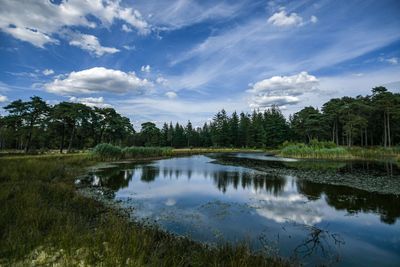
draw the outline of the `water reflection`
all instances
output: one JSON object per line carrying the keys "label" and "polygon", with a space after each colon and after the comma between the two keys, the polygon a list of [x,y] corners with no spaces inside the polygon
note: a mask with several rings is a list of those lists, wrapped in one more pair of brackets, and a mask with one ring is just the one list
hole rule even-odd
{"label": "water reflection", "polygon": [[221,171],[213,173],[213,179],[214,185],[222,192],[226,194],[227,188],[231,187],[236,190],[237,190],[239,186],[243,189],[252,189],[256,192],[261,192],[263,191],[271,193],[276,196],[283,191],[286,181],[282,176],[268,176],[256,173],[246,172],[234,172]]}
{"label": "water reflection", "polygon": [[338,210],[344,210],[351,214],[361,212],[365,213],[372,212],[380,215],[381,221],[388,224],[394,224],[400,216],[400,197],[395,195],[386,195],[368,192],[343,186],[336,186],[312,183],[307,181],[298,180],[297,185],[298,191],[309,199],[312,200],[318,199],[323,196],[328,205]]}
{"label": "water reflection", "polygon": [[[88,175],[85,183],[112,189],[115,197],[128,207],[134,207],[133,218],[154,220],[163,228],[174,233],[188,235],[197,240],[208,242],[216,242],[222,238],[227,241],[250,240],[257,250],[264,245],[260,243],[260,236],[264,235],[271,240],[279,236],[276,246],[280,254],[287,256],[299,253],[311,258],[310,262],[315,262],[316,256],[308,255],[315,253],[322,257],[328,247],[334,247],[339,234],[346,242],[346,249],[350,254],[365,253],[367,262],[384,252],[387,262],[400,261],[400,254],[395,252],[400,245],[400,240],[391,238],[400,235],[399,219],[400,213],[399,197],[395,195],[371,193],[350,187],[317,183],[298,178],[295,171],[293,175],[285,175],[278,172],[267,173],[239,166],[225,165],[212,163],[213,159],[203,156],[193,156],[155,161],[145,164],[121,164],[113,167],[100,169]],[[268,159],[264,164],[270,168],[287,168],[293,170],[307,169],[307,173],[319,173],[332,172],[340,174],[373,174],[381,177],[386,174],[396,177],[399,173],[397,167],[354,162],[356,163],[330,162],[324,170],[322,162],[300,162],[275,161]],[[348,265],[353,256],[340,255],[344,258],[344,265]],[[260,160],[261,156],[255,155],[247,159],[252,162]],[[315,249],[315,244],[324,246]],[[240,160],[247,160],[242,154]],[[335,258],[338,253],[334,251]]]}
{"label": "water reflection", "polygon": [[[323,197],[328,205],[338,210],[344,210],[351,214],[372,212],[380,215],[381,222],[393,225],[400,216],[400,197],[395,195],[372,193],[350,187],[315,183],[309,181],[277,175],[268,175],[258,172],[246,170],[242,168],[232,169],[207,168],[203,169],[198,168],[194,171],[175,164],[166,166],[162,164],[128,165],[121,164],[120,166],[102,169],[89,175],[86,181],[95,186],[104,186],[116,192],[121,189],[128,187],[135,174],[139,176],[141,182],[151,183],[158,179],[191,179],[194,172],[197,177],[202,177],[206,180],[211,178],[215,187],[225,195],[230,188],[235,190],[242,189],[250,189],[256,193],[254,198],[268,206],[257,211],[261,215],[279,222],[291,220],[308,224],[313,224],[322,221],[319,215],[311,216],[302,211],[303,204],[309,201],[315,201]],[[388,164],[376,164],[356,162],[351,162],[344,166],[342,162],[338,166],[341,172],[366,172],[380,174],[387,171]],[[321,168],[322,162],[314,162],[312,168]],[[287,162],[272,162],[272,166],[281,166]],[[389,174],[397,173],[397,169],[392,166]],[[301,164],[305,168],[310,168],[310,165]]]}

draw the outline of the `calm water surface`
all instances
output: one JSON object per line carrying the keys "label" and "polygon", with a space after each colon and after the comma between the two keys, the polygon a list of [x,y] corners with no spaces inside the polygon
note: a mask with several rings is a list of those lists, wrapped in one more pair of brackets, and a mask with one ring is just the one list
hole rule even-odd
{"label": "calm water surface", "polygon": [[[371,193],[349,187],[314,183],[291,176],[276,176],[241,167],[216,164],[211,157],[200,155],[160,160],[144,164],[133,164],[125,163],[91,172],[85,181],[95,186],[107,187],[113,190],[112,197],[121,202],[123,206],[132,209],[132,218],[155,223],[165,230],[181,235],[189,236],[196,240],[214,244],[224,242],[240,242],[244,240],[255,250],[259,250],[293,259],[305,265],[312,266],[321,264],[339,266],[400,266],[400,196]],[[389,168],[378,164],[364,164],[340,163],[337,172],[369,172],[373,174],[390,175],[396,179],[400,179],[400,170],[392,164]],[[250,154],[237,154],[233,156],[261,160],[265,160],[265,164],[271,164],[278,159],[255,153]],[[288,159],[279,159],[285,162],[293,162]]]}

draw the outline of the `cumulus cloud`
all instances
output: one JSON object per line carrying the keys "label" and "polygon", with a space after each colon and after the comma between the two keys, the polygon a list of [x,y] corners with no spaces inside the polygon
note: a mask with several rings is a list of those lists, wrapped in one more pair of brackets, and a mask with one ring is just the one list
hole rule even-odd
{"label": "cumulus cloud", "polygon": [[150,26],[142,17],[138,11],[131,8],[122,7],[119,0],[110,0],[106,1],[100,0],[83,1],[79,0],[62,1],[59,5],[48,0],[22,0],[16,1],[0,0],[0,30],[7,33],[20,40],[28,42],[38,47],[43,48],[45,44],[56,44],[59,42],[54,35],[59,33],[62,28],[77,26],[92,28],[98,27],[97,23],[89,19],[90,16],[94,17],[100,22],[100,26],[109,27],[116,20],[122,20],[129,26],[135,28],[139,34],[148,34],[150,31]]}
{"label": "cumulus cloud", "polygon": [[311,16],[309,21],[305,22],[303,18],[296,13],[292,13],[288,14],[285,10],[281,10],[281,11],[275,13],[268,19],[268,23],[278,27],[287,27],[302,26],[308,23],[318,23],[318,19],[315,15]]}
{"label": "cumulus cloud", "polygon": [[119,70],[107,69],[103,67],[96,67],[94,68],[88,69],[76,72],[72,72],[66,76],[61,78],[56,78],[53,82],[45,84],[45,88],[48,92],[60,94],[88,94],[102,92],[122,93],[131,92],[141,93],[147,88],[151,87],[152,83],[146,79],[139,79],[134,72],[124,72]]}
{"label": "cumulus cloud", "polygon": [[250,104],[251,108],[265,108],[274,105],[280,106],[297,104],[300,100],[299,96],[311,92],[318,90],[319,81],[316,77],[305,72],[300,72],[299,74],[288,76],[274,76],[268,79],[265,79],[254,84],[248,91],[253,94],[252,100]]}
{"label": "cumulus cloud", "polygon": [[80,103],[90,107],[98,107],[102,108],[109,107],[113,107],[109,104],[105,103],[104,98],[102,97],[88,97],[84,98],[70,97],[69,101],[76,103]]}
{"label": "cumulus cloud", "polygon": [[41,72],[46,76],[54,74],[54,71],[51,69],[46,69]]}
{"label": "cumulus cloud", "polygon": [[173,99],[177,97],[177,94],[175,92],[171,91],[168,92],[164,94],[168,97],[168,98]]}
{"label": "cumulus cloud", "polygon": [[286,14],[288,13],[284,10],[280,10],[282,11],[274,13],[268,20],[268,23],[272,24],[272,25],[280,27],[299,26],[303,24],[303,18],[301,17],[296,13]]}
{"label": "cumulus cloud", "polygon": [[156,80],[157,84],[159,84],[165,86],[168,84],[168,80],[161,76],[159,76],[159,78],[158,76]]}
{"label": "cumulus cloud", "polygon": [[8,98],[6,96],[2,95],[0,95],[0,103],[8,101]]}
{"label": "cumulus cloud", "polygon": [[123,30],[121,31],[128,32],[132,32],[132,27],[131,29],[128,25],[124,24],[123,24],[121,29]]}
{"label": "cumulus cloud", "polygon": [[250,102],[250,107],[253,108],[266,108],[275,105],[282,107],[282,106],[289,105],[297,104],[300,100],[298,97],[292,96],[276,96],[261,95],[253,97],[251,104]]}
{"label": "cumulus cloud", "polygon": [[141,71],[143,72],[147,72],[148,74],[151,70],[151,69],[150,65],[143,65],[145,66],[141,66]]}
{"label": "cumulus cloud", "polygon": [[76,33],[72,34],[72,38],[69,43],[70,45],[79,47],[80,48],[87,51],[92,54],[98,57],[103,55],[107,53],[112,54],[119,52],[120,50],[117,49],[112,47],[104,47],[99,43],[98,38],[92,35]]}

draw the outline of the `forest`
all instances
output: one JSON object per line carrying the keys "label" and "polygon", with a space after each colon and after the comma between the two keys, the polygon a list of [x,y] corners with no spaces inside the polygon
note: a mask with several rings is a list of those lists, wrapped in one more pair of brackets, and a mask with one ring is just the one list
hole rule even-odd
{"label": "forest", "polygon": [[311,106],[306,107],[286,118],[276,105],[264,110],[255,110],[251,113],[237,112],[229,114],[223,109],[214,116],[212,121],[200,127],[194,127],[190,121],[185,125],[170,122],[163,125],[160,130],[153,122],[142,123],[140,131],[136,131],[128,118],[121,115],[113,108],[90,107],[80,103],[62,102],[55,105],[48,105],[41,97],[33,96],[27,101],[15,100],[4,107],[6,114],[0,118],[0,149],[13,149],[27,152],[59,149],[60,153],[91,148],[101,143],[108,143],[120,146],[155,146],[180,148],[185,147],[199,147],[272,148],[277,147],[286,141],[308,143],[312,140],[329,141],[342,146],[377,146],[390,147],[400,144],[400,94],[388,91],[385,87],[374,87],[370,95],[353,97],[334,98],[323,104],[320,110]]}

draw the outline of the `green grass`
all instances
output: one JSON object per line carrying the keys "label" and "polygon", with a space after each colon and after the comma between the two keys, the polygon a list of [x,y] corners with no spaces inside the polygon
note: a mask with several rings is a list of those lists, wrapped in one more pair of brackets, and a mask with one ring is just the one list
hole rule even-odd
{"label": "green grass", "polygon": [[105,144],[100,144],[93,148],[90,154],[95,158],[102,160],[108,160],[129,159],[146,158],[172,156],[172,148],[154,147],[125,147],[123,148],[109,144],[103,143]]}
{"label": "green grass", "polygon": [[299,158],[331,159],[365,159],[378,160],[384,158],[400,158],[400,147],[385,148],[383,147],[372,147],[368,148],[360,147],[349,147],[337,146],[331,142],[320,142],[313,140],[310,144],[298,143],[284,143],[281,149],[276,153],[280,156]]}
{"label": "green grass", "polygon": [[349,152],[355,157],[357,158],[374,159],[378,159],[383,157],[386,158],[400,158],[400,147],[393,147],[389,148],[379,147],[366,148],[356,147],[351,147],[353,148],[348,148]]}
{"label": "green grass", "polygon": [[173,151],[172,151],[174,155],[186,155],[197,154],[218,153],[227,153],[248,152],[262,152],[262,150],[261,149],[243,148],[182,148],[178,149],[173,149]]}
{"label": "green grass", "polygon": [[179,238],[154,228],[131,222],[115,210],[107,208],[102,204],[92,199],[88,199],[77,193],[74,183],[75,177],[83,173],[85,167],[93,164],[96,159],[85,154],[74,155],[13,157],[0,159],[0,265],[11,266],[53,265],[70,266],[194,266],[284,266],[288,264],[279,259],[259,254],[253,254],[246,245],[232,246],[227,245],[211,248],[184,238]]}
{"label": "green grass", "polygon": [[248,149],[222,148],[189,148],[173,149],[169,147],[124,147],[124,148],[105,143],[98,145],[91,150],[91,154],[94,158],[102,160],[136,159],[145,158],[164,157],[184,155],[199,154],[212,153],[243,152],[259,152],[262,150]]}
{"label": "green grass", "polygon": [[288,145],[282,148],[279,153],[280,156],[288,157],[303,158],[329,159],[338,159],[336,158],[345,159],[353,158],[353,157],[346,148],[342,147],[317,147],[305,145],[306,144],[299,144],[294,144]]}

